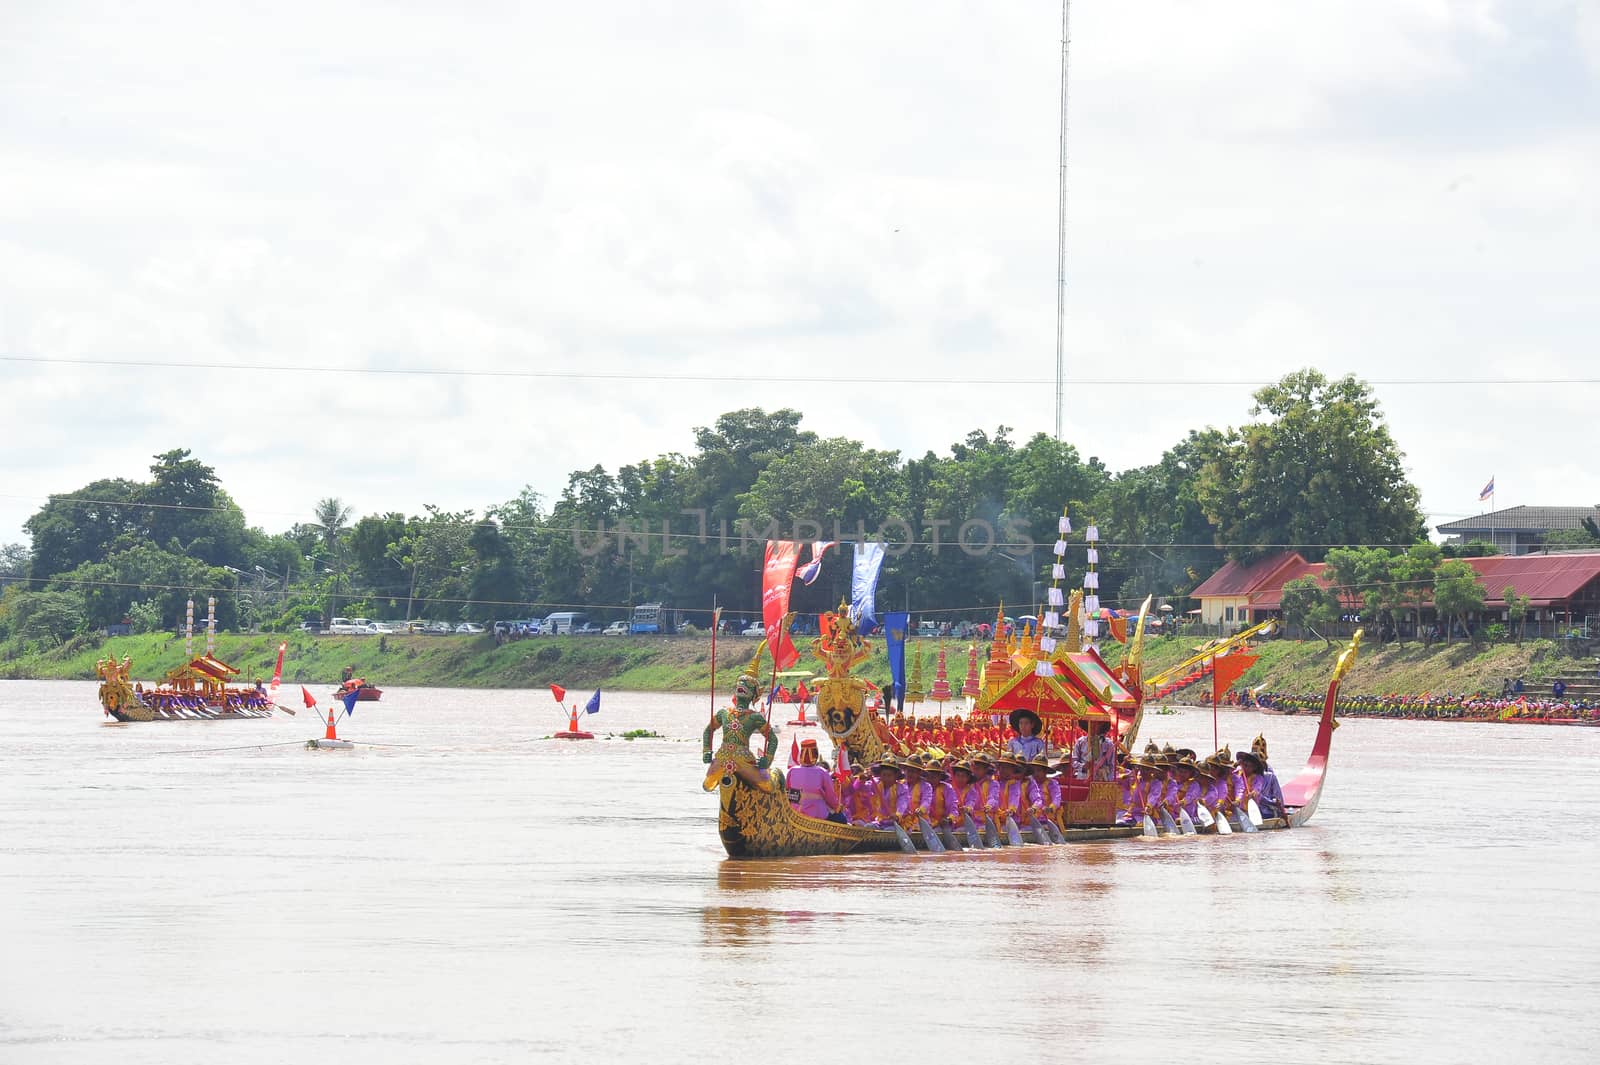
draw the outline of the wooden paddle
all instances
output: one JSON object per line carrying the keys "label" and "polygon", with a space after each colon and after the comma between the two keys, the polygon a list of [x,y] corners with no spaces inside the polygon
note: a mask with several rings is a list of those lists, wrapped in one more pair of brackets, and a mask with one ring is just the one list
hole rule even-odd
{"label": "wooden paddle", "polygon": [[917,853],[917,848],[907,832],[897,823],[892,826],[900,848],[903,852],[912,854]]}
{"label": "wooden paddle", "polygon": [[918,822],[919,831],[928,851],[935,854],[944,853],[946,849],[933,827],[926,817],[919,817]]}
{"label": "wooden paddle", "polygon": [[957,835],[949,824],[945,824],[940,826],[939,830],[947,850],[951,851],[960,852],[964,849]]}

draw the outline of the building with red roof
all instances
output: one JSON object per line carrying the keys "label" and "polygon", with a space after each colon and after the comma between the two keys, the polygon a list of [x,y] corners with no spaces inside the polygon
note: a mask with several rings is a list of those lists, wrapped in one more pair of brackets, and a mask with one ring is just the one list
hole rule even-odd
{"label": "building with red roof", "polygon": [[[1485,592],[1485,615],[1495,620],[1505,620],[1505,589],[1509,586],[1515,595],[1529,599],[1528,620],[1576,624],[1592,617],[1600,620],[1600,552],[1487,556],[1464,560],[1474,569]],[[1219,625],[1222,632],[1235,631],[1280,614],[1283,587],[1291,580],[1310,575],[1326,585],[1324,563],[1308,563],[1296,552],[1282,552],[1246,565],[1230,561],[1189,594],[1200,601],[1200,618],[1206,625]],[[1348,611],[1358,614],[1362,604],[1352,599],[1345,604]],[[1432,610],[1423,607],[1425,618]]]}

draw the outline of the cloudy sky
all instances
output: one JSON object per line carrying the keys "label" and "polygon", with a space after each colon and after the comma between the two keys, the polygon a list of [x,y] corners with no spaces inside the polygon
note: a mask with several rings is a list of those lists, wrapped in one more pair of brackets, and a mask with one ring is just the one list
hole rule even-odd
{"label": "cloudy sky", "polygon": [[[690,449],[692,429],[739,405],[798,406],[812,429],[915,455],[1003,422],[1023,436],[1053,428],[1060,5],[1051,1],[169,5],[13,0],[0,7],[0,541],[14,540],[43,497],[104,476],[142,477],[154,452],[186,446],[215,466],[254,524],[280,531],[332,494],[365,511],[479,506],[510,498],[525,484],[554,497],[571,469]],[[1596,435],[1600,270],[1600,0],[1079,1],[1072,11],[1066,437],[1116,469],[1152,461],[1188,428],[1246,420],[1250,386],[1304,365],[1372,379],[1434,522],[1476,512],[1478,489],[1494,474],[1500,505],[1600,503]],[[326,374],[303,367],[477,371],[551,376]],[[711,385],[692,377],[733,371],[753,380]]]}

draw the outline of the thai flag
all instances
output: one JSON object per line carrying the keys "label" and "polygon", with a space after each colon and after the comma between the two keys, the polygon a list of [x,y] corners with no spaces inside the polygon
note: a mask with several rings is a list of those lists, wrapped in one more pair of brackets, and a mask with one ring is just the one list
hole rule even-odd
{"label": "thai flag", "polygon": [[1493,476],[1480,492],[1479,499],[1481,501],[1488,500],[1494,495],[1495,489],[1494,477]]}
{"label": "thai flag", "polygon": [[812,544],[812,559],[797,571],[796,576],[804,584],[810,586],[820,574],[820,567],[823,555],[826,550],[836,545],[838,541],[817,541]]}

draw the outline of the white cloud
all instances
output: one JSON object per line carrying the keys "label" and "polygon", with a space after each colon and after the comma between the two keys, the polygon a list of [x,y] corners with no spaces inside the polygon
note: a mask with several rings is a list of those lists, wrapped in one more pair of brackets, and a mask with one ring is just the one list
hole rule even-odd
{"label": "white cloud", "polygon": [[[1058,25],[1051,4],[677,5],[386,11],[381,21],[342,7],[191,13],[63,3],[35,9],[0,36],[0,347],[31,356],[259,364],[861,375],[904,378],[1048,378],[1053,369]],[[1589,372],[1600,146],[1565,79],[1596,71],[1592,9],[1437,0],[1207,6],[1173,1],[1074,8],[1069,263],[1069,373],[1089,377],[1270,377],[1303,364],[1380,379]],[[796,386],[97,369],[0,363],[12,437],[30,445],[1,456],[0,541],[13,538],[39,496],[107,475],[141,476],[151,453],[185,445],[216,466],[255,522],[278,529],[331,493],[365,511],[488,506],[528,484],[553,497],[570,470],[691,448],[691,429],[738,405],[799,406],[813,427],[915,455],[1005,421],[1023,434],[1051,428],[1053,388]],[[1469,511],[1488,472],[1557,504],[1600,497],[1600,474],[1547,461],[1552,412],[1580,421],[1594,390],[1379,388],[1428,506]],[[1074,443],[1116,467],[1152,460],[1190,426],[1241,422],[1249,389],[1073,387],[1067,421]]]}

